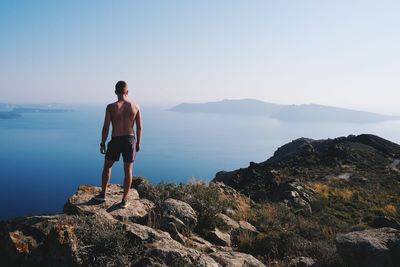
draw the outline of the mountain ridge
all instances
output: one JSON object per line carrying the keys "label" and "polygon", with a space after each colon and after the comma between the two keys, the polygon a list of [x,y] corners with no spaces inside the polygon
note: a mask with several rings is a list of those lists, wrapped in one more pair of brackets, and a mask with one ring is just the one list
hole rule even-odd
{"label": "mountain ridge", "polygon": [[272,118],[287,122],[350,122],[360,123],[377,122],[391,120],[400,120],[400,116],[388,115],[352,109],[316,104],[284,105],[259,100],[247,98],[248,99],[226,99],[218,101],[199,103],[182,103],[169,109],[170,111],[181,112],[198,112],[207,113],[243,115],[249,116],[253,115],[268,116]]}

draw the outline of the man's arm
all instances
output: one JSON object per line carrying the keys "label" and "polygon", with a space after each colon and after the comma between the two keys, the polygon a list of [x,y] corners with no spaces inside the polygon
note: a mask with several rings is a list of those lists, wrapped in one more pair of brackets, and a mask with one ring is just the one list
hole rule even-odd
{"label": "man's arm", "polygon": [[137,152],[141,149],[140,148],[142,133],[142,127],[141,112],[139,106],[137,106],[138,109],[137,114],[135,119],[136,127],[137,138],[136,145],[136,150]]}
{"label": "man's arm", "polygon": [[107,106],[105,114],[105,118],[102,130],[102,138],[100,146],[100,152],[103,154],[107,153],[106,152],[105,143],[107,139],[109,131],[109,128],[111,120],[110,110],[109,106]]}

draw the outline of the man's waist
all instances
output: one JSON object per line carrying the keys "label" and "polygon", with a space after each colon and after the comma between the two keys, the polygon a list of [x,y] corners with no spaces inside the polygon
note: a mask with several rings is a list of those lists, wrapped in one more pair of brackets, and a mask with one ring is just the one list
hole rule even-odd
{"label": "man's waist", "polygon": [[135,138],[135,135],[133,134],[129,134],[131,135],[122,135],[112,136],[112,139],[126,139]]}

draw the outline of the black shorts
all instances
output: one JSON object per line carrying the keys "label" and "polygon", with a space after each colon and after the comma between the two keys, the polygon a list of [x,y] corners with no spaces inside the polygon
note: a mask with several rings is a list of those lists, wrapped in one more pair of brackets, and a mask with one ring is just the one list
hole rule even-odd
{"label": "black shorts", "polygon": [[112,137],[111,141],[107,143],[107,149],[105,157],[106,159],[114,161],[119,161],[120,155],[122,152],[123,161],[126,162],[132,162],[135,160],[136,152],[136,146],[135,137],[132,135],[129,135],[125,136],[116,136]]}

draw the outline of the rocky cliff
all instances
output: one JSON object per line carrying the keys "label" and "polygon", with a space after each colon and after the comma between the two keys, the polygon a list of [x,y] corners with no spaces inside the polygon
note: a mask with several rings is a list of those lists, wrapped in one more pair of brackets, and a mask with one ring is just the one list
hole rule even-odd
{"label": "rocky cliff", "polygon": [[144,178],[136,177],[129,198],[131,205],[124,210],[118,206],[123,190],[119,185],[111,185],[107,193],[107,201],[99,205],[91,199],[101,188],[90,186],[80,186],[64,205],[64,214],[33,216],[0,222],[0,266],[268,266],[400,266],[400,210],[400,146],[373,135],[362,135],[325,140],[298,139],[278,149],[272,158],[260,163],[250,163],[249,167],[227,172],[219,172],[211,183],[207,184],[200,181],[187,184],[162,184],[152,185]]}

